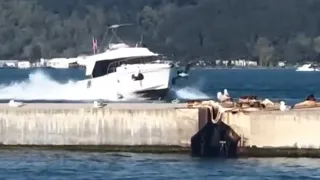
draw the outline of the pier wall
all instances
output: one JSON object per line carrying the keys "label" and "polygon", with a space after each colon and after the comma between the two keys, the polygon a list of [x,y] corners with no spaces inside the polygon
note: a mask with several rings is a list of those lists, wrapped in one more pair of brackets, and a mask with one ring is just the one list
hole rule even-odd
{"label": "pier wall", "polygon": [[[6,145],[127,145],[148,145],[181,146],[190,146],[190,139],[198,130],[198,109],[174,108],[148,109],[113,109],[105,108],[101,109],[83,108],[72,108],[74,109],[58,108],[53,109],[45,108],[0,108],[0,143]],[[320,141],[316,138],[320,136],[320,110],[293,110],[285,112],[276,111],[264,112],[262,111],[245,114],[241,113],[236,114],[228,113],[224,115],[224,122],[229,125],[240,135],[242,139],[241,145],[248,147],[254,146],[263,147],[320,148]]]}
{"label": "pier wall", "polygon": [[246,114],[240,113],[236,114],[228,113],[224,118],[224,122],[229,125],[241,136],[243,141],[245,141],[241,143],[245,146],[255,146],[261,148],[278,147],[301,148],[309,148],[320,149],[320,141],[316,138],[320,136],[320,113],[319,109],[317,110],[295,110],[283,112],[279,111],[271,111],[269,112],[265,111],[254,112]]}
{"label": "pier wall", "polygon": [[198,128],[197,116],[198,117],[197,109],[150,109],[144,110],[138,109],[134,110],[116,109],[66,109],[18,109],[10,109],[0,110],[0,143],[7,145],[170,145],[189,146],[191,135],[197,132]]}

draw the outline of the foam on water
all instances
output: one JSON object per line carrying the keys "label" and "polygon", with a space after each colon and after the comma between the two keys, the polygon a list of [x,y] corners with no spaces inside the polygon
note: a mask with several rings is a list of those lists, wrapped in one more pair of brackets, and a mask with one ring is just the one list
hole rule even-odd
{"label": "foam on water", "polygon": [[[49,76],[42,71],[36,71],[28,75],[30,77],[26,80],[18,82],[13,82],[8,85],[0,85],[0,99],[9,99],[32,100],[88,100],[101,99],[105,100],[116,101],[117,99],[117,90],[113,88],[108,90],[105,89],[91,88],[88,89],[85,84],[80,84],[73,80],[70,80],[66,83],[62,83],[54,80]],[[123,100],[139,99],[140,98],[130,93],[122,92],[125,97]],[[111,84],[110,87],[116,87]]]}
{"label": "foam on water", "polygon": [[175,93],[177,97],[177,98],[184,99],[209,99],[210,97],[204,93],[197,89],[196,88],[187,86],[188,87],[180,88],[173,88],[173,91],[175,91]]}
{"label": "foam on water", "polygon": [[[119,101],[117,98],[117,93],[118,93],[116,88],[111,88],[107,90],[100,88],[87,88],[85,83],[78,83],[74,80],[70,80],[65,83],[59,82],[55,80],[43,71],[37,70],[31,73],[30,73],[28,78],[22,81],[14,81],[9,84],[4,84],[0,85],[0,100],[16,99],[21,100],[47,100],[82,101],[87,101],[99,99],[113,101]],[[201,87],[198,85],[196,86],[191,86],[179,88],[173,88],[172,90],[177,98],[184,99],[205,99],[210,98],[195,87]],[[124,97],[121,101],[137,101],[146,100],[142,98],[129,92],[125,92],[121,91],[121,93]],[[116,87],[116,85],[110,84],[110,87]]]}
{"label": "foam on water", "polygon": [[208,95],[202,91],[201,90],[205,85],[206,83],[204,78],[201,78],[191,85],[184,87],[179,88],[175,87],[172,88],[172,90],[175,94],[176,97],[180,99],[210,99],[210,96]]}

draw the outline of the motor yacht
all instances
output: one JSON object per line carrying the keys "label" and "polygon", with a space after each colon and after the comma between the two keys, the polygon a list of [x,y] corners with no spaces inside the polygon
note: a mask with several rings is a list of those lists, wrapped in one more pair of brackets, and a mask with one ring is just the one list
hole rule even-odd
{"label": "motor yacht", "polygon": [[[111,88],[117,90],[118,99],[124,98],[124,94],[129,92],[140,96],[150,100],[158,100],[164,98],[177,78],[184,77],[187,72],[179,70],[179,66],[172,61],[162,60],[160,55],[143,46],[139,43],[134,46],[131,46],[123,42],[116,33],[115,29],[119,28],[122,25],[113,25],[108,28],[119,42],[115,43],[111,43],[109,42],[107,47],[103,52],[94,54],[89,56],[83,56],[77,63],[85,67],[86,79],[80,81],[86,88],[103,89],[107,90]],[[96,42],[93,41],[94,47]]]}

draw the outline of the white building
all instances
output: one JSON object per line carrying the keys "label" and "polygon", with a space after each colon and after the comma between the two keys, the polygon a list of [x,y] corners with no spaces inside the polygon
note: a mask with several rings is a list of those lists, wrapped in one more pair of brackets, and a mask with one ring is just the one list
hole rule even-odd
{"label": "white building", "polygon": [[63,69],[72,67],[76,65],[78,60],[78,58],[56,58],[46,61],[46,66],[59,69]]}
{"label": "white building", "polygon": [[1,60],[0,63],[0,67],[5,67],[16,68],[17,66],[18,61],[16,60]]}
{"label": "white building", "polygon": [[28,61],[21,61],[17,62],[17,67],[21,69],[26,69],[31,67],[31,63]]}
{"label": "white building", "polygon": [[221,65],[228,66],[229,64],[237,67],[243,67],[256,66],[258,65],[257,62],[253,61],[251,61],[243,59],[238,59],[240,60],[217,60],[215,61],[217,65]]}

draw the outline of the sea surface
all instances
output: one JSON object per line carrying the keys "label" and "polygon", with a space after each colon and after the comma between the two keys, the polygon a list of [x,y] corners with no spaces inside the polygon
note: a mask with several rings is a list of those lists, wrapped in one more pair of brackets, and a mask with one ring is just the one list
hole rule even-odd
{"label": "sea surface", "polygon": [[[237,180],[278,179],[299,180],[320,179],[320,160],[316,159],[298,158],[260,158],[230,159],[226,160],[193,158],[188,155],[139,154],[127,153],[105,153],[31,150],[25,149],[0,150],[0,179],[20,180],[24,179],[37,180],[101,179],[160,180],[171,179],[182,180],[233,179]],[[196,69],[191,71],[189,79],[182,80],[170,93],[176,98],[187,99],[206,99],[215,98],[217,91],[222,91],[226,88],[233,97],[238,97],[244,95],[257,95],[262,98],[269,98],[275,100],[283,100],[293,103],[303,100],[306,96],[312,93],[317,97],[320,93],[320,72],[298,72],[288,69],[279,69],[275,70],[263,69]],[[94,98],[87,92],[78,90],[75,81],[84,78],[82,70],[73,69],[69,70],[38,69],[28,70],[0,69],[0,100],[14,99],[40,99],[53,101],[58,99],[72,102],[76,100],[87,100]]]}
{"label": "sea surface", "polygon": [[294,159],[274,158],[258,159],[260,158],[218,160],[193,158],[187,155],[159,155],[155,154],[109,153],[103,153],[51,151],[16,150],[18,151],[1,151],[0,156],[0,179],[17,180],[71,180],[69,179],[78,180],[116,180],[170,180],[205,180],[209,179],[222,180],[287,180],[307,180],[320,178],[320,161],[316,159]]}
{"label": "sea surface", "polygon": [[[285,100],[289,105],[303,100],[310,94],[319,95],[320,91],[320,72],[297,72],[293,69],[195,69],[190,72],[190,78],[179,80],[177,84],[170,92],[168,98],[170,100],[175,98],[182,99],[215,99],[218,91],[228,90],[232,97],[236,98],[240,96],[249,95],[256,95],[260,98],[268,98],[276,101]],[[67,101],[71,102],[78,101],[88,101],[94,99],[112,99],[116,97],[114,89],[110,84],[110,90],[104,90],[100,93],[91,93],[84,88],[77,87],[75,81],[80,80],[84,78],[84,70],[80,69],[64,69],[60,70],[52,69],[28,69],[24,70],[10,69],[0,69],[0,101],[6,101],[10,99],[59,101]]]}

